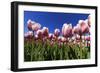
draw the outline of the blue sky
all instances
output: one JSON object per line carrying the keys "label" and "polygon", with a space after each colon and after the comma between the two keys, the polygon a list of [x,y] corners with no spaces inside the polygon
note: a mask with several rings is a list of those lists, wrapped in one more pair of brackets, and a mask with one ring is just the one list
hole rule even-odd
{"label": "blue sky", "polygon": [[44,12],[30,11],[24,11],[24,33],[28,31],[27,24],[28,19],[32,19],[31,20],[41,24],[42,27],[40,28],[44,27],[48,27],[49,28],[49,32],[52,33],[53,33],[55,28],[57,28],[61,30],[62,27],[64,23],[71,23],[73,27],[74,26],[78,23],[79,20],[83,20],[87,19],[87,18],[89,14],[74,13],[66,13],[52,12]]}

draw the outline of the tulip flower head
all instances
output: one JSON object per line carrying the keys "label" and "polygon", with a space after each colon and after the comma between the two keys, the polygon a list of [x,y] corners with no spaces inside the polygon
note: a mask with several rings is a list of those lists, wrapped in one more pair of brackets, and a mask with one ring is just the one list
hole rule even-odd
{"label": "tulip flower head", "polygon": [[54,34],[57,38],[60,34],[60,29],[55,29],[54,32]]}
{"label": "tulip flower head", "polygon": [[87,23],[83,20],[79,20],[79,26],[81,29],[83,34],[88,33],[89,33],[89,27]]}
{"label": "tulip flower head", "polygon": [[73,27],[72,32],[74,34],[76,34],[81,35],[82,33],[81,29],[78,23],[77,25]]}
{"label": "tulip flower head", "polygon": [[57,38],[53,33],[53,38],[52,39],[53,41],[57,40]]}
{"label": "tulip flower head", "polygon": [[80,36],[78,34],[76,37],[76,40],[80,40]]}
{"label": "tulip flower head", "polygon": [[29,30],[32,30],[32,26],[35,22],[29,19],[27,22],[27,26]]}
{"label": "tulip flower head", "polygon": [[71,37],[72,35],[72,25],[71,24],[67,24],[65,23],[62,28],[62,35],[65,37]]}
{"label": "tulip flower head", "polygon": [[33,32],[31,31],[29,31],[23,35],[25,36],[23,37],[28,38],[32,38],[33,36]]}
{"label": "tulip flower head", "polygon": [[66,38],[62,36],[59,36],[58,39],[58,41],[65,42],[66,42]]}
{"label": "tulip flower head", "polygon": [[49,34],[49,29],[47,27],[43,27],[42,32],[43,30],[43,36],[48,36]]}
{"label": "tulip flower head", "polygon": [[43,34],[42,29],[41,31],[40,29],[36,31],[36,34],[40,40],[41,39],[43,38]]}
{"label": "tulip flower head", "polygon": [[58,38],[59,39],[57,40],[61,42],[62,38],[60,35]]}
{"label": "tulip flower head", "polygon": [[34,23],[32,26],[32,30],[35,31],[36,31],[41,28],[41,25],[38,23]]}
{"label": "tulip flower head", "polygon": [[53,38],[53,34],[51,33],[49,33],[49,37],[47,37],[51,40]]}

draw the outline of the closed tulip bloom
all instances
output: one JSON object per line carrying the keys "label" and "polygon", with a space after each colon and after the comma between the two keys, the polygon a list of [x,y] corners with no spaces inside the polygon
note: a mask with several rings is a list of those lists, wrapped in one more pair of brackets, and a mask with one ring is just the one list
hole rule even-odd
{"label": "closed tulip bloom", "polygon": [[55,29],[54,32],[54,34],[57,38],[60,34],[60,29]]}
{"label": "closed tulip bloom", "polygon": [[80,40],[80,36],[78,34],[76,37],[76,40]]}
{"label": "closed tulip bloom", "polygon": [[42,29],[41,31],[40,29],[36,31],[36,34],[40,40],[41,39],[43,38],[43,34]]}
{"label": "closed tulip bloom", "polygon": [[32,38],[33,36],[33,32],[32,31],[28,31],[28,32],[24,34],[24,37],[28,38]]}
{"label": "closed tulip bloom", "polygon": [[62,36],[59,36],[58,39],[58,45],[60,49],[63,45],[64,44],[66,43],[66,38]]}
{"label": "closed tulip bloom", "polygon": [[64,42],[66,42],[66,38],[62,37],[61,41]]}
{"label": "closed tulip bloom", "polygon": [[83,34],[88,33],[89,33],[89,27],[87,23],[83,20],[79,20],[79,25],[81,29]]}
{"label": "closed tulip bloom", "polygon": [[32,26],[32,30],[35,31],[36,31],[41,28],[41,25],[38,23],[34,23]]}
{"label": "closed tulip bloom", "polygon": [[57,40],[57,38],[53,33],[53,38],[52,39],[53,41]]}
{"label": "closed tulip bloom", "polygon": [[61,41],[61,38],[63,37],[59,36],[58,39],[58,41]]}
{"label": "closed tulip bloom", "polygon": [[77,25],[73,27],[72,32],[73,34],[77,34],[81,35],[82,33],[82,31],[80,27],[78,25],[80,24],[77,24]]}
{"label": "closed tulip bloom", "polygon": [[32,30],[32,26],[35,22],[29,19],[27,22],[27,26],[29,30]]}
{"label": "closed tulip bloom", "polygon": [[53,34],[51,33],[49,33],[49,37],[47,37],[51,40],[53,38]]}
{"label": "closed tulip bloom", "polygon": [[33,32],[31,31],[30,31],[27,33],[31,36],[33,36]]}
{"label": "closed tulip bloom", "polygon": [[72,25],[71,24],[67,24],[65,23],[62,28],[62,35],[65,37],[71,37],[72,35]]}
{"label": "closed tulip bloom", "polygon": [[42,32],[43,30],[43,36],[48,36],[49,34],[49,29],[47,27],[43,27]]}

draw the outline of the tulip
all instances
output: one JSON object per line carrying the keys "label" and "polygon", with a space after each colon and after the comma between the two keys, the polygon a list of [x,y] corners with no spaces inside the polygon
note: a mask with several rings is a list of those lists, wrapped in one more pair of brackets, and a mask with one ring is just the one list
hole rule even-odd
{"label": "tulip", "polygon": [[52,32],[51,34],[50,32],[48,37],[51,41],[53,37],[53,36]]}
{"label": "tulip", "polygon": [[35,34],[34,39],[37,40],[39,39],[37,38],[39,38],[37,34]]}
{"label": "tulip", "polygon": [[32,30],[32,26],[35,22],[30,20],[30,18],[27,22],[27,26],[29,30]]}
{"label": "tulip", "polygon": [[25,36],[23,37],[28,38],[32,38],[33,36],[33,32],[31,31],[29,31],[23,35]]}
{"label": "tulip", "polygon": [[82,34],[89,33],[89,27],[87,23],[83,20],[79,20],[79,27],[81,28]]}
{"label": "tulip", "polygon": [[36,31],[41,28],[41,25],[38,23],[34,23],[32,26],[32,30],[35,31]]}
{"label": "tulip", "polygon": [[63,43],[66,42],[67,39],[64,37],[63,36],[59,36],[58,39],[58,41],[63,42]]}
{"label": "tulip", "polygon": [[54,32],[54,34],[57,38],[60,34],[60,30],[59,29],[55,29]]}
{"label": "tulip", "polygon": [[61,41],[64,42],[66,42],[67,39],[65,37],[61,37]]}
{"label": "tulip", "polygon": [[43,38],[43,34],[42,29],[41,31],[40,29],[36,31],[36,36],[37,34],[38,38],[42,40]]}
{"label": "tulip", "polygon": [[41,26],[38,22],[37,24],[36,22],[29,19],[27,22],[28,29],[31,30],[36,31],[41,28]]}
{"label": "tulip", "polygon": [[76,27],[75,25],[72,30],[72,33],[76,35],[76,34],[81,35],[82,35],[82,31],[80,27],[79,28],[79,24],[78,23]]}
{"label": "tulip", "polygon": [[47,27],[43,27],[42,32],[43,32],[43,36],[46,37],[49,35],[49,29]]}
{"label": "tulip", "polygon": [[62,38],[60,35],[58,38],[59,39],[57,40],[61,42]]}
{"label": "tulip", "polygon": [[56,41],[57,39],[57,38],[53,33],[52,41]]}
{"label": "tulip", "polygon": [[76,40],[80,40],[80,36],[78,35],[76,35]]}
{"label": "tulip", "polygon": [[72,35],[72,25],[70,24],[65,24],[67,23],[63,24],[62,31],[62,35],[65,37],[71,37]]}

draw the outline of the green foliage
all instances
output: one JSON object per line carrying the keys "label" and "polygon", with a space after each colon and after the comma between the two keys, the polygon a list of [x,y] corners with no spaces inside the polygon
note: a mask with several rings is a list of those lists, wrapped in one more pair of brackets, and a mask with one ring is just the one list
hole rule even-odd
{"label": "green foliage", "polygon": [[86,46],[82,47],[81,47],[77,44],[61,44],[63,45],[59,47],[58,43],[56,42],[52,45],[50,45],[50,41],[46,40],[48,41],[43,42],[39,40],[37,41],[30,41],[32,42],[28,41],[25,41],[24,44],[24,61],[41,61],[56,60],[66,60],[81,59],[86,59],[90,58],[90,47],[84,47]]}

